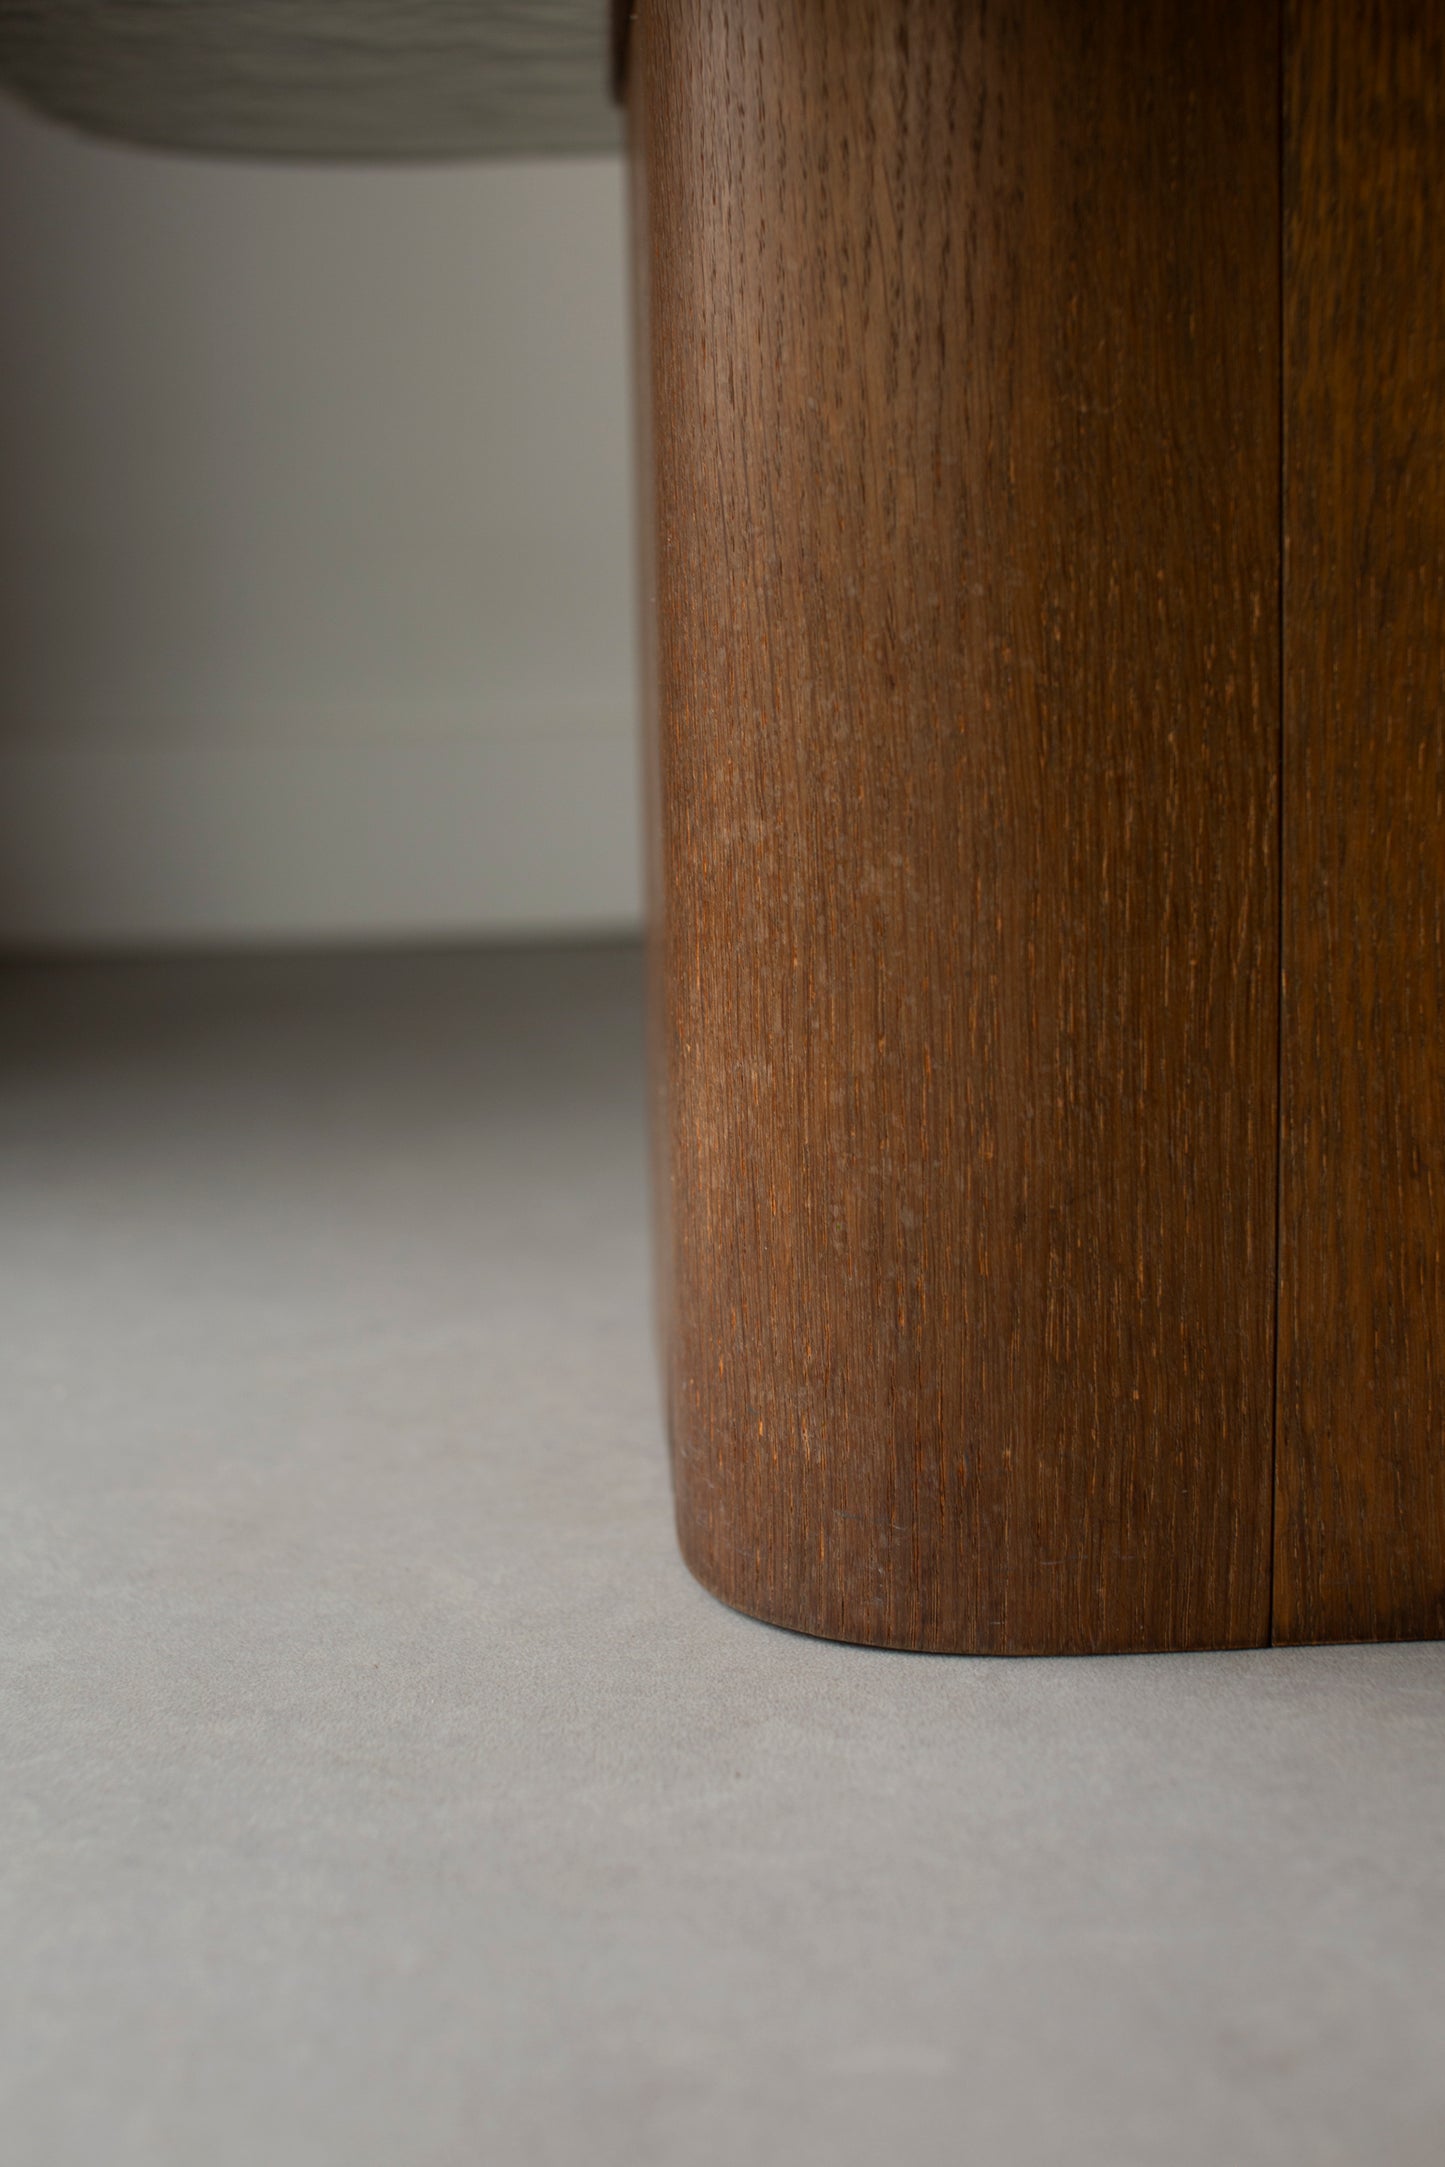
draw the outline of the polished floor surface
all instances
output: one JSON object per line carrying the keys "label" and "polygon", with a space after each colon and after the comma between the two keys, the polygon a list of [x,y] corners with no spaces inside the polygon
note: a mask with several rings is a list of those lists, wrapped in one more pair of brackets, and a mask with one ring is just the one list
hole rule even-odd
{"label": "polished floor surface", "polygon": [[918,1659],[804,1641],[734,1616],[692,1584],[675,1553],[652,1362],[638,957],[627,949],[27,968],[0,977],[0,2150],[11,2167],[863,2167],[891,2161],[1058,2167],[1438,2167],[1445,2154],[1445,1648],[1433,1646],[1083,1661]]}

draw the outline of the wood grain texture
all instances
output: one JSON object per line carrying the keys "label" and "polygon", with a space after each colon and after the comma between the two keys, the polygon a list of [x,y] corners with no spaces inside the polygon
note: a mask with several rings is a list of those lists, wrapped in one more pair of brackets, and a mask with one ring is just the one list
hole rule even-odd
{"label": "wood grain texture", "polygon": [[1294,1641],[1429,1636],[1445,1633],[1445,11],[1422,0],[1291,0],[1287,33],[1285,967],[1279,1430],[1275,1638]]}
{"label": "wood grain texture", "polygon": [[1268,1638],[1278,1049],[1279,47],[1274,13],[1243,0],[994,0],[641,0],[630,47],[652,438],[668,1389],[681,1543],[705,1584],[761,1618],[851,1640],[937,1650],[1102,1650],[1258,1643]]}

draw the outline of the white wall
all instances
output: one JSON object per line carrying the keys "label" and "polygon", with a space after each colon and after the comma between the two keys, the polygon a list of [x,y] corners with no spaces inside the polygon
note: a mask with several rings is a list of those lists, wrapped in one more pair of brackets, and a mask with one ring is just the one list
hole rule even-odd
{"label": "white wall", "polygon": [[554,930],[631,924],[638,908],[634,650],[622,176],[617,160],[375,170],[211,164],[85,143],[0,104],[0,944],[304,939]]}

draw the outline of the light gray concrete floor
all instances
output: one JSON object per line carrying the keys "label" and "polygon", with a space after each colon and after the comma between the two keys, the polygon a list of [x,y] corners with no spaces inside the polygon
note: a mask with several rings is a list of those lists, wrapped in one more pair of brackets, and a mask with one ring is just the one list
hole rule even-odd
{"label": "light gray concrete floor", "polygon": [[675,1554],[650,1342],[638,960],[630,951],[25,969],[0,979],[0,1472],[0,1889],[0,2156],[15,2167],[688,2167],[974,2161],[1004,2167],[1435,2167],[1445,2159],[1445,1649],[1435,1646],[1094,1661],[920,1659],[807,1642],[733,1616],[693,1585]]}

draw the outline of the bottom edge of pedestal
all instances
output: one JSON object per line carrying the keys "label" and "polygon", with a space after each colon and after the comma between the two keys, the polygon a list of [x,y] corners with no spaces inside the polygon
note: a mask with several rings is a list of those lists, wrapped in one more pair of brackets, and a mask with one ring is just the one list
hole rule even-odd
{"label": "bottom edge of pedestal", "polygon": [[679,1550],[692,1578],[719,1604],[750,1621],[804,1638],[898,1654],[995,1658],[1009,1660],[1033,1658],[1258,1652],[1271,1646],[1268,1638],[1121,1637],[1085,1634],[1015,1637],[1005,1628],[995,1637],[924,1629],[917,1634],[902,1634],[884,1627],[871,1631],[859,1622],[822,1620],[723,1584],[695,1554],[679,1529]]}

